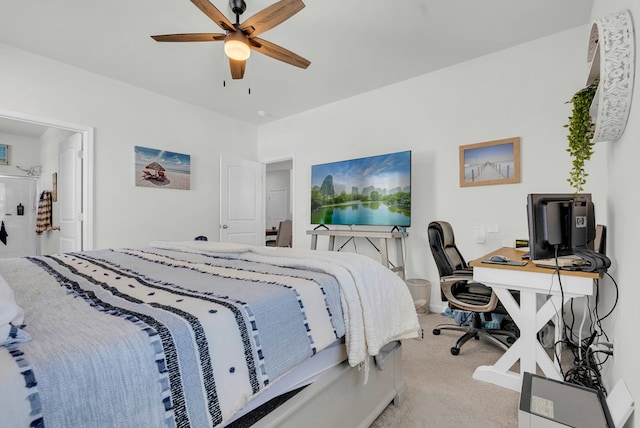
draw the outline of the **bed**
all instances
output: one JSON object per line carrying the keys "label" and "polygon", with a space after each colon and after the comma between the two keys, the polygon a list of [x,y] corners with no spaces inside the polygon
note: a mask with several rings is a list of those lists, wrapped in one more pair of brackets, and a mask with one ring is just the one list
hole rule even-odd
{"label": "bed", "polygon": [[[155,242],[144,248],[95,250],[74,253],[0,260],[0,426],[37,426],[208,427],[253,425],[257,427],[315,425],[368,426],[389,402],[401,400],[405,389],[401,371],[401,340],[419,336],[419,326],[408,290],[399,277],[370,258],[351,253],[339,253],[200,241],[178,242]],[[293,395],[283,405],[268,406],[284,394]],[[258,419],[247,418],[260,410],[267,415]]]}

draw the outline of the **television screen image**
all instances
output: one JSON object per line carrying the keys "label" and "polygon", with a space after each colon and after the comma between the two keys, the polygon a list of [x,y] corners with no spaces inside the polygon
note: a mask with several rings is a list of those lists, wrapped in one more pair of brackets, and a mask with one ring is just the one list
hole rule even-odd
{"label": "television screen image", "polygon": [[311,224],[336,225],[367,225],[409,227],[411,223],[411,150],[394,153],[315,165],[311,166]]}

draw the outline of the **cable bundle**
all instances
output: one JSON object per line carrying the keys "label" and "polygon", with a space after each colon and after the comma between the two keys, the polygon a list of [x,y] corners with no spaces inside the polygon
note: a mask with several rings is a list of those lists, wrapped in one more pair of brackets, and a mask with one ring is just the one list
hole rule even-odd
{"label": "cable bundle", "polygon": [[[590,335],[583,338],[573,332],[575,320],[573,300],[570,305],[572,318],[570,325],[564,322],[564,313],[563,311],[564,338],[561,342],[572,352],[574,366],[562,374],[565,382],[579,385],[602,392],[606,397],[607,391],[602,383],[601,372],[604,365],[613,354],[612,346],[606,333],[602,327],[602,321],[611,315],[617,304],[619,292],[618,285],[611,275],[605,272],[612,281],[616,291],[614,304],[609,312],[601,317],[598,310],[599,302],[599,280],[595,280],[596,286],[595,303],[593,309],[589,310],[585,317],[589,316]],[[563,295],[562,285],[560,281],[560,288]],[[558,270],[558,279],[560,280],[560,275]],[[590,304],[589,297],[587,297],[588,304]],[[581,334],[582,323],[579,328]]]}

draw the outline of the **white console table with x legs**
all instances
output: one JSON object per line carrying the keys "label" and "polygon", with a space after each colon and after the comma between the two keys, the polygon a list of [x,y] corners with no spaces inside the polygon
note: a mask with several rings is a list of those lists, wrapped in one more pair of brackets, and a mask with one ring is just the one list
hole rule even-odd
{"label": "white console table with x legs", "polygon": [[[570,271],[561,271],[559,276],[554,269],[538,267],[529,261],[525,266],[502,265],[481,263],[494,255],[501,254],[512,260],[520,260],[522,253],[512,248],[502,248],[470,263],[473,268],[473,279],[491,287],[509,314],[520,330],[520,336],[516,341],[493,366],[480,366],[475,371],[472,378],[492,383],[521,392],[522,378],[524,372],[535,373],[538,366],[548,378],[561,380],[559,361],[549,356],[537,339],[537,334],[550,320],[554,320],[556,333],[555,342],[560,341],[563,330],[562,311],[563,304],[574,298],[592,295],[594,290],[594,281],[600,277],[598,273]],[[510,369],[519,359],[521,371],[515,372]],[[510,291],[519,291],[519,304],[514,298]]]}
{"label": "white console table with x legs", "polygon": [[[311,249],[316,251],[317,247],[317,240],[318,236],[329,236],[328,251],[335,251],[335,237],[360,238],[366,238],[380,252],[382,264],[390,268],[405,280],[405,261],[403,243],[404,238],[408,236],[408,232],[392,231],[388,232],[384,231],[348,230],[339,230],[316,229],[312,230],[308,230],[307,234],[312,236]],[[387,242],[390,238],[396,242],[396,250],[397,264],[393,267],[391,267]],[[379,239],[379,246],[374,245],[371,239]]]}

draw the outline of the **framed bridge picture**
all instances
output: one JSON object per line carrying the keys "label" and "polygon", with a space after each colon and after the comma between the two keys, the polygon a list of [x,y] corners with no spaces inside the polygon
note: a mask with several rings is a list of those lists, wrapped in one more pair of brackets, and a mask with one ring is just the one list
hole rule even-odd
{"label": "framed bridge picture", "polygon": [[520,182],[520,137],[512,138],[460,146],[459,151],[460,173],[460,187],[499,184],[516,183]]}

